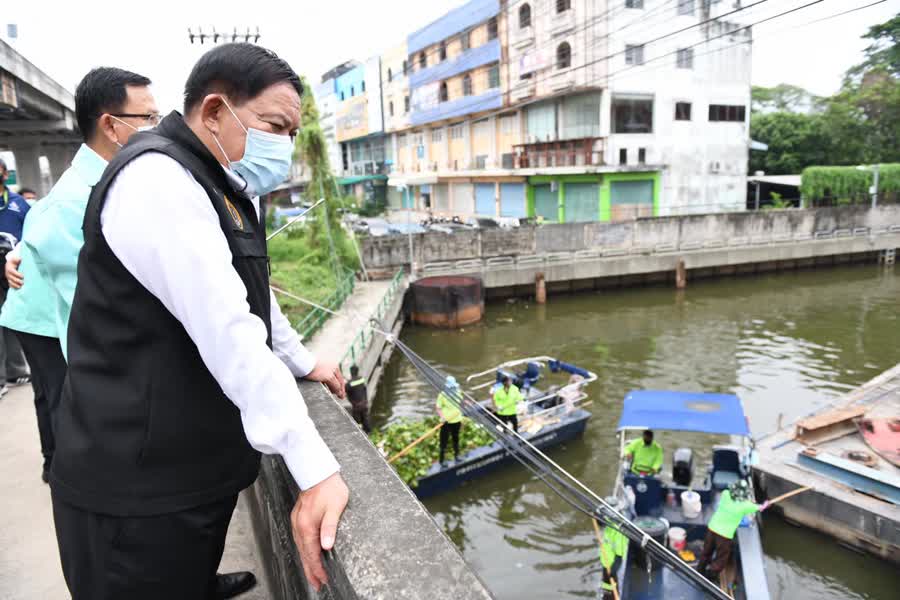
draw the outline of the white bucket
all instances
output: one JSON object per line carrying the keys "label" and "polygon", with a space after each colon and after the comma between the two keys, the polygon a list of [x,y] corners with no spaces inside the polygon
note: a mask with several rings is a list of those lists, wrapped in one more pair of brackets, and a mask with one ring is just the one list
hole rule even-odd
{"label": "white bucket", "polygon": [[686,546],[686,532],[683,528],[677,527],[673,527],[668,530],[669,544],[671,549],[676,552],[683,550]]}
{"label": "white bucket", "polygon": [[690,519],[698,517],[702,510],[702,508],[699,493],[689,490],[681,493],[681,498],[683,514],[685,518]]}

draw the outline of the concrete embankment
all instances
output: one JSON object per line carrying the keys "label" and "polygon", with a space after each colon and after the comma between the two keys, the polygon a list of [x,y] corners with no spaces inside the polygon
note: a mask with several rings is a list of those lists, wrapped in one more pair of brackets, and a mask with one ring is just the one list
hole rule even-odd
{"label": "concrete embankment", "polygon": [[[419,275],[460,274],[481,276],[489,296],[533,295],[537,278],[545,280],[548,293],[676,280],[679,271],[687,279],[878,260],[900,246],[900,206],[889,205],[877,208],[847,207],[647,218],[615,223],[577,223],[519,227],[515,229],[480,229],[447,234],[432,232],[413,236],[413,259]],[[366,237],[361,244],[363,257],[370,272],[386,271],[410,265],[409,241],[406,236]]]}

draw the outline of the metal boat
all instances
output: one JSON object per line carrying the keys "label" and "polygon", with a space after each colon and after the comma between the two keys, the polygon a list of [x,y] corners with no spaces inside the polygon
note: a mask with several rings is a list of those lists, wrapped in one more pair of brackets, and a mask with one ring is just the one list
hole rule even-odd
{"label": "metal boat", "polygon": [[[624,456],[626,437],[638,437],[643,430],[723,434],[739,444],[708,445],[703,449],[711,454],[711,463],[695,475],[693,457],[699,448],[682,447],[668,453],[673,457],[671,473],[656,476],[634,474],[623,458],[613,493],[625,508],[622,514],[662,543],[667,544],[670,528],[681,528],[686,534],[686,553],[675,553],[689,566],[694,566],[700,555],[708,523],[713,514],[722,491],[739,479],[745,479],[750,486],[751,443],[748,424],[740,399],[735,395],[660,391],[633,391],[626,395],[618,428],[620,456]],[[705,598],[704,592],[676,574],[671,567],[653,563],[642,551],[641,545],[631,542],[616,576],[619,595],[624,600],[689,600]],[[744,519],[736,534],[732,559],[715,584],[736,600],[769,600],[760,533],[759,514]],[[692,491],[700,496],[699,514],[687,510],[682,501],[682,492]],[[706,436],[682,436],[692,441],[713,439]]]}
{"label": "metal boat", "polygon": [[[583,388],[598,378],[595,373],[544,355],[508,361],[485,371],[468,376],[466,380],[473,397],[485,392],[488,398],[478,403],[490,407],[490,396],[508,375],[523,394],[524,401],[520,402],[518,414],[520,435],[536,447],[544,449],[558,445],[582,435],[591,414],[584,407],[590,402]],[[417,497],[424,498],[456,488],[464,482],[481,476],[502,466],[517,462],[498,440],[490,444],[473,449],[460,456],[458,460],[442,464],[435,462],[413,489]],[[569,377],[564,385],[537,386],[549,373]]]}

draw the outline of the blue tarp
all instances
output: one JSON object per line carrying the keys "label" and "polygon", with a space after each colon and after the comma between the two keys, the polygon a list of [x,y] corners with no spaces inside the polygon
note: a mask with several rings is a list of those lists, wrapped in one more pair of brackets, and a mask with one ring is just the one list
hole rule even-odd
{"label": "blue tarp", "polygon": [[625,397],[622,415],[617,429],[642,428],[665,430],[688,431],[749,436],[749,429],[740,400],[737,396],[728,394],[717,394],[645,390],[629,392]]}

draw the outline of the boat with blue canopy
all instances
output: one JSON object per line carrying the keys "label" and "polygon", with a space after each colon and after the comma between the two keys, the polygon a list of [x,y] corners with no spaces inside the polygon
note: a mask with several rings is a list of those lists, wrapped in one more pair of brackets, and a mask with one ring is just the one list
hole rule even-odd
{"label": "boat with blue canopy", "polygon": [[[581,436],[592,413],[585,410],[589,400],[584,388],[598,378],[595,373],[548,356],[538,356],[508,361],[487,370],[467,376],[466,381],[473,396],[485,395],[486,399],[478,401],[483,407],[490,407],[493,394],[507,376],[518,387],[524,399],[518,406],[519,433],[521,437],[540,449],[552,447]],[[479,477],[516,460],[499,440],[466,452],[454,461],[443,464],[435,462],[417,482],[413,489],[418,498],[424,498],[453,489],[466,481]],[[548,383],[551,377],[564,378],[565,383]]]}
{"label": "boat with blue canopy", "polygon": [[[666,546],[688,566],[695,566],[700,556],[708,524],[724,491],[737,482],[746,481],[750,500],[754,499],[750,472],[752,445],[748,422],[740,400],[736,395],[644,390],[626,394],[618,429],[620,455],[622,460],[613,492],[621,513],[648,535]],[[681,577],[670,566],[651,560],[637,543],[630,542],[615,576],[619,597],[631,600],[689,600],[705,598],[704,592]],[[736,600],[769,600],[760,532],[761,519],[758,513],[744,518],[735,535],[731,558],[714,583]],[[677,447],[669,455],[670,472],[664,468],[657,474],[635,472],[624,458],[628,442],[646,430],[665,433],[667,441],[675,441]],[[694,455],[709,455],[709,463],[695,473]]]}

